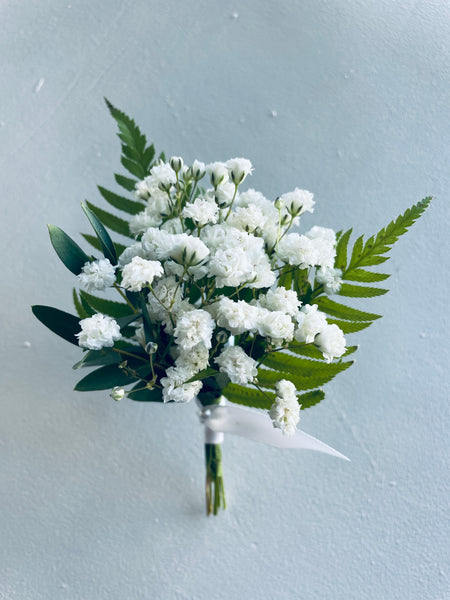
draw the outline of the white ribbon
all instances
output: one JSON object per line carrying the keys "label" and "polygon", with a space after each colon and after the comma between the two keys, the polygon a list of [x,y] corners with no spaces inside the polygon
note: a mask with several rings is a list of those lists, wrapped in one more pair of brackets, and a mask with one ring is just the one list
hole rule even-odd
{"label": "white ribbon", "polygon": [[268,416],[258,412],[251,411],[233,406],[219,404],[201,407],[200,419],[205,428],[205,443],[212,444],[222,444],[225,432],[280,448],[308,449],[325,453],[349,461],[347,457],[326,444],[298,429],[293,436],[284,435],[280,429],[274,428]]}

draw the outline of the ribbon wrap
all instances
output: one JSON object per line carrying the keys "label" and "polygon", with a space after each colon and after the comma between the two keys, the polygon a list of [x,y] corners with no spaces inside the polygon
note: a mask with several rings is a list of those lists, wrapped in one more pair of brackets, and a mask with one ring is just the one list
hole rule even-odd
{"label": "ribbon wrap", "polygon": [[290,436],[283,434],[281,430],[274,427],[266,414],[251,411],[234,406],[224,405],[222,400],[220,404],[209,405],[201,407],[200,420],[203,424],[205,429],[205,444],[222,444],[225,433],[236,435],[258,442],[280,448],[306,449],[325,453],[349,461],[348,458],[333,448],[301,430],[297,429],[294,435]]}

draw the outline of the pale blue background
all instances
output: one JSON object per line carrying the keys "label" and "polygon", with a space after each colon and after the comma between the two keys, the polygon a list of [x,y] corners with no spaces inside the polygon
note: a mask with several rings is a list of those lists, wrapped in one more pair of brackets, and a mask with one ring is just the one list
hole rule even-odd
{"label": "pale blue background", "polygon": [[[450,5],[445,1],[313,0],[277,2],[178,1],[4,0],[0,3],[0,162],[2,265],[2,326],[0,450],[0,600],[274,599],[341,600],[448,600],[448,561],[448,237],[450,170]],[[256,169],[250,184],[272,197],[298,186],[315,191],[318,210],[303,222],[373,233],[424,196],[436,196],[430,211],[398,245],[389,264],[391,293],[364,305],[387,316],[352,340],[361,343],[356,365],[329,385],[327,402],[303,415],[302,427],[352,457],[351,464],[313,453],[275,450],[239,439],[227,439],[224,448],[229,509],[217,519],[203,516],[203,460],[201,434],[193,406],[160,406],[113,402],[106,393],[78,394],[71,391],[79,375],[70,369],[80,353],[34,321],[28,306],[37,302],[71,310],[72,277],[51,250],[45,224],[56,223],[79,240],[78,231],[89,231],[79,205],[84,198],[97,201],[96,183],[111,187],[113,170],[119,169],[119,148],[114,125],[103,104],[103,95],[135,117],[161,150],[207,161],[239,156],[250,157]]]}

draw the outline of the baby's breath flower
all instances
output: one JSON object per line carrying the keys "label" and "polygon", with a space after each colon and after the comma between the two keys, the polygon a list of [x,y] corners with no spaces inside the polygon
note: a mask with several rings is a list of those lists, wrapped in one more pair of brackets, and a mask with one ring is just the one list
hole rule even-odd
{"label": "baby's breath flower", "polygon": [[112,265],[108,259],[103,258],[98,260],[90,262],[86,262],[83,267],[81,272],[78,276],[80,283],[87,292],[104,290],[113,285],[116,279],[115,272],[116,267]]}
{"label": "baby's breath flower", "polygon": [[243,385],[253,381],[257,374],[256,361],[246,354],[244,350],[238,346],[225,347],[220,355],[215,359],[215,363],[219,365],[219,370],[228,376],[232,383]]}
{"label": "baby's breath flower", "polygon": [[275,401],[270,410],[269,414],[273,422],[273,426],[280,429],[286,435],[294,435],[295,433],[297,424],[300,418],[299,414],[300,406],[297,400],[295,387],[290,381],[284,380],[280,380],[275,386],[275,390],[277,394]]}
{"label": "baby's breath flower", "polygon": [[346,341],[342,330],[335,324],[327,324],[320,332],[315,339],[315,343],[322,352],[328,363],[330,363],[334,358],[338,358],[342,356],[346,350]]}
{"label": "baby's breath flower", "polygon": [[252,163],[248,159],[242,158],[232,158],[234,159],[229,159],[226,163],[231,179],[236,186],[240,185],[245,179],[247,175],[251,174],[253,170]]}
{"label": "baby's breath flower", "polygon": [[155,277],[159,277],[163,275],[164,271],[160,262],[147,260],[136,255],[127,265],[125,265],[122,271],[122,284],[127,290],[135,292],[141,291],[143,287],[151,285]]}
{"label": "baby's breath flower", "polygon": [[121,338],[120,328],[118,324],[113,318],[98,313],[90,317],[80,321],[81,332],[77,333],[78,341],[79,345],[90,350],[99,350],[105,347],[112,347],[115,341]]}
{"label": "baby's breath flower", "polygon": [[210,177],[212,185],[216,188],[221,184],[225,184],[228,180],[228,170],[226,164],[222,162],[214,162],[206,165],[206,170]]}

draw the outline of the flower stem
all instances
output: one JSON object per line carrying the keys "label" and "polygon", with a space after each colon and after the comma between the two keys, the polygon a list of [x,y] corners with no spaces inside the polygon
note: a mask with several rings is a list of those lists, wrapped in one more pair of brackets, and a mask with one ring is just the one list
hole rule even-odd
{"label": "flower stem", "polygon": [[225,509],[226,507],[225,495],[223,477],[221,444],[205,444],[206,476],[206,509],[207,515],[213,514],[217,515],[220,508]]}

